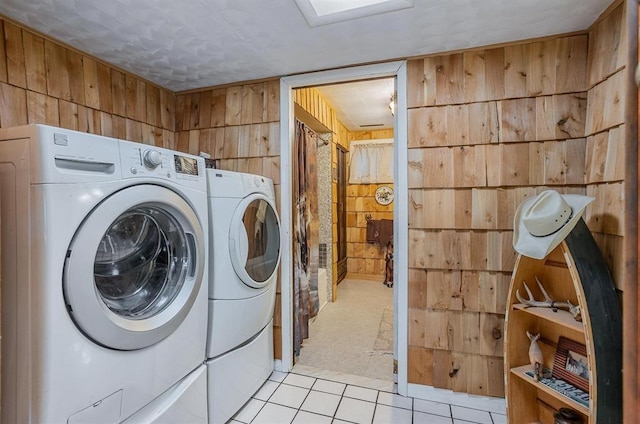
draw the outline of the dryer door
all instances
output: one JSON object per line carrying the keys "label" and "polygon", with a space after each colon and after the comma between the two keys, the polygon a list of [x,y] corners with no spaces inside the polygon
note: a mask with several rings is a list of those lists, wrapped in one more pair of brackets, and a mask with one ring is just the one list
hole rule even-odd
{"label": "dryer door", "polygon": [[127,188],[115,193],[96,206],[76,232],[67,253],[63,284],[65,300],[71,317],[84,334],[97,343],[106,347],[123,350],[140,349],[156,343],[170,335],[181,323],[190,310],[199,291],[204,270],[204,234],[197,215],[184,199],[167,188],[151,185],[140,185]]}
{"label": "dryer door", "polygon": [[279,221],[273,204],[266,196],[259,194],[252,194],[241,201],[236,209],[231,222],[229,237],[229,243],[231,262],[238,277],[248,286],[254,288],[262,288],[268,285],[276,271],[280,257],[280,230]]}

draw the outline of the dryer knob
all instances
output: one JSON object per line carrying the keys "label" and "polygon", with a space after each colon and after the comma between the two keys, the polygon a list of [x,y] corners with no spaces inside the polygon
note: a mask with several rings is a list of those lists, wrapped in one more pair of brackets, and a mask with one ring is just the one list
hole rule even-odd
{"label": "dryer knob", "polygon": [[157,150],[146,150],[144,153],[143,160],[145,165],[150,168],[155,168],[161,164],[162,162],[162,157],[161,153]]}

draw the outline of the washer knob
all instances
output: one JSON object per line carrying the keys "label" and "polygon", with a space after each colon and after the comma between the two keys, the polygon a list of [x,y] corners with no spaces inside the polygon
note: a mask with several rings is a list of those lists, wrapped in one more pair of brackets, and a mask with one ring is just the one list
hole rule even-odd
{"label": "washer knob", "polygon": [[144,164],[148,167],[152,169],[156,168],[158,166],[162,163],[162,154],[157,150],[145,150],[143,157]]}

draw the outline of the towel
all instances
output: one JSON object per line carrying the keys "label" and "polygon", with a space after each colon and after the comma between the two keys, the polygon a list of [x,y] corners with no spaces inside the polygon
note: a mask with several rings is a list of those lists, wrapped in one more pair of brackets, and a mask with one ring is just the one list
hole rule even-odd
{"label": "towel", "polygon": [[393,242],[393,220],[389,219],[383,219],[379,221],[379,234],[377,242],[380,246],[386,246],[389,241]]}
{"label": "towel", "polygon": [[376,220],[368,219],[366,226],[366,241],[369,243],[374,243],[378,242],[379,233],[380,229],[380,221]]}

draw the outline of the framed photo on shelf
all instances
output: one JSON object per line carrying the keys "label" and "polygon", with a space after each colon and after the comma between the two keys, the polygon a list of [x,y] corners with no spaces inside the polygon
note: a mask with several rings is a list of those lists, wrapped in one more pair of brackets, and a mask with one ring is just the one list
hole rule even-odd
{"label": "framed photo on shelf", "polygon": [[552,371],[552,376],[558,379],[561,379],[577,387],[587,393],[589,392],[589,365],[586,350],[586,346],[582,344],[561,336],[559,338]]}

